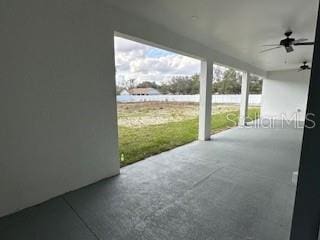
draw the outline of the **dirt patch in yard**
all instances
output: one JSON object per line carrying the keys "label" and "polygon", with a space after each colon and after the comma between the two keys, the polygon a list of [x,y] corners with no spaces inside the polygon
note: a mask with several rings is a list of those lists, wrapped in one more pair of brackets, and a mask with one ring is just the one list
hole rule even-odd
{"label": "dirt patch in yard", "polygon": [[[141,127],[151,125],[155,125],[167,123],[172,122],[178,122],[190,119],[196,119],[199,115],[199,103],[179,102],[140,102],[138,103],[118,103],[118,122],[119,126],[132,127]],[[231,104],[221,104],[217,105],[214,105],[212,110],[214,114],[219,114],[225,112],[235,111],[239,110],[239,105]]]}

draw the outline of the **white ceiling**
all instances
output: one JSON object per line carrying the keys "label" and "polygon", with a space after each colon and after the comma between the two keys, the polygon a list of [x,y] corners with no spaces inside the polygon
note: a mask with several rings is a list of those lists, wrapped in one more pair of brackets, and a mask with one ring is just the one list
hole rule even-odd
{"label": "white ceiling", "polygon": [[[163,25],[167,28],[180,34],[226,54],[242,60],[255,66],[268,71],[272,70],[289,69],[296,68],[305,60],[312,61],[313,46],[303,46],[295,47],[295,51],[287,55],[283,47],[272,52],[260,54],[263,44],[278,43],[284,38],[284,33],[287,29],[291,29],[294,33],[293,38],[307,38],[313,42],[315,29],[318,6],[318,0],[107,0],[113,5],[141,16],[159,24]],[[286,65],[286,54],[288,59]],[[196,16],[196,20],[191,16]]]}

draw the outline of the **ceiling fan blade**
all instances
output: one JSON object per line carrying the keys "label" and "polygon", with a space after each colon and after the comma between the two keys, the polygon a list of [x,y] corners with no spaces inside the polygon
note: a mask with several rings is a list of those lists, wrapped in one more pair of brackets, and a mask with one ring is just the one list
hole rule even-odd
{"label": "ceiling fan blade", "polygon": [[293,42],[293,44],[302,43],[308,41],[308,39],[304,38],[300,38],[302,39],[298,39]]}
{"label": "ceiling fan blade", "polygon": [[314,42],[304,42],[300,43],[296,43],[293,45],[298,46],[303,46],[306,45],[304,46],[310,45],[314,45]]}
{"label": "ceiling fan blade", "polygon": [[272,47],[275,46],[273,47],[277,46],[281,46],[278,44],[265,44],[267,45],[262,45],[262,47]]}
{"label": "ceiling fan blade", "polygon": [[280,48],[281,48],[281,46],[277,46],[277,47],[272,48],[261,51],[260,52],[260,53],[264,53],[270,51]]}

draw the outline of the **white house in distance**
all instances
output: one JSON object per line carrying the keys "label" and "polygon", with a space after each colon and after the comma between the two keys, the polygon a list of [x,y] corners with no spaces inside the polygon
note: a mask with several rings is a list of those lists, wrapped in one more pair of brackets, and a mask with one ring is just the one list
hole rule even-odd
{"label": "white house in distance", "polygon": [[133,88],[128,90],[130,96],[131,95],[145,96],[152,95],[160,95],[160,92],[157,90],[153,88]]}

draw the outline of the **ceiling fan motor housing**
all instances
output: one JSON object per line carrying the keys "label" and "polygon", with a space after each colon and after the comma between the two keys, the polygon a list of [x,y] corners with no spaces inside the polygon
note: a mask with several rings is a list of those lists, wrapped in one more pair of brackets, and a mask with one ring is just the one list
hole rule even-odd
{"label": "ceiling fan motor housing", "polygon": [[289,30],[286,32],[285,31],[285,35],[288,39],[293,33],[293,31]]}
{"label": "ceiling fan motor housing", "polygon": [[287,51],[287,52],[291,52],[295,50],[293,48],[292,46],[295,40],[294,38],[289,38],[288,36],[288,38],[281,40],[280,45],[285,47]]}

